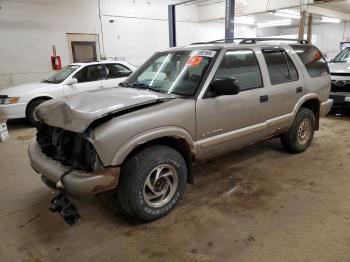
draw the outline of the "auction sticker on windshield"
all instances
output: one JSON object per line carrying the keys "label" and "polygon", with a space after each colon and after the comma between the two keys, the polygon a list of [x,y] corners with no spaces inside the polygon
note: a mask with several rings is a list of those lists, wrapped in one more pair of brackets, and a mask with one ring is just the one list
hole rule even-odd
{"label": "auction sticker on windshield", "polygon": [[197,50],[193,51],[190,55],[191,56],[195,56],[208,57],[213,58],[215,56],[216,52],[217,51],[211,50]]}

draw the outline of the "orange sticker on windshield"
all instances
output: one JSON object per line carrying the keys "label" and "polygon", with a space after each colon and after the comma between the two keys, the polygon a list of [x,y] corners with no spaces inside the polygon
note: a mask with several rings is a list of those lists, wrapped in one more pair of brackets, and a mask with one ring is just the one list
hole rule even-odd
{"label": "orange sticker on windshield", "polygon": [[314,61],[322,59],[321,58],[321,54],[318,50],[318,52],[316,52],[314,58],[315,60]]}
{"label": "orange sticker on windshield", "polygon": [[186,64],[191,66],[192,67],[196,67],[202,62],[203,58],[204,57],[198,56],[194,56],[190,58],[189,59]]}

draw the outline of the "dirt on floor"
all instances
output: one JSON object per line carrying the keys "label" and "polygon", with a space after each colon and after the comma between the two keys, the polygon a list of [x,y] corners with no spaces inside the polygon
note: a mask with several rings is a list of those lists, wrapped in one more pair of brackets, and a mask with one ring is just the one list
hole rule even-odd
{"label": "dirt on floor", "polygon": [[350,116],[337,116],[333,115],[321,120],[321,131],[317,132],[310,148],[304,154],[292,155],[285,153],[277,139],[258,144],[205,163],[194,165],[195,186],[189,185],[181,202],[173,212],[160,220],[145,224],[140,224],[130,221],[121,215],[112,195],[106,195],[92,201],[77,203],[83,218],[78,224],[72,227],[67,226],[60,217],[48,211],[49,201],[55,194],[42,183],[39,176],[31,169],[27,155],[27,148],[31,138],[35,135],[35,130],[29,127],[22,121],[13,121],[9,123],[11,140],[0,143],[0,172],[1,176],[0,191],[0,261],[257,261],[261,262],[282,261],[315,261],[319,262],[350,261]]}

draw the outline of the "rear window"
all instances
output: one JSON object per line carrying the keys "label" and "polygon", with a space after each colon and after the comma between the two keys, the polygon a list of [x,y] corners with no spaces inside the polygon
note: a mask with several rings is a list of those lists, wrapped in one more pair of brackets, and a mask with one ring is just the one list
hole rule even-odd
{"label": "rear window", "polygon": [[322,54],[315,46],[309,45],[292,45],[290,46],[294,49],[305,66],[311,78],[312,77],[318,77],[326,75],[330,74],[329,73],[329,69],[327,63],[324,58]]}
{"label": "rear window", "polygon": [[274,85],[292,81],[298,81],[298,74],[295,66],[288,55],[285,50],[263,50],[263,54],[266,61],[267,66],[272,86]]}

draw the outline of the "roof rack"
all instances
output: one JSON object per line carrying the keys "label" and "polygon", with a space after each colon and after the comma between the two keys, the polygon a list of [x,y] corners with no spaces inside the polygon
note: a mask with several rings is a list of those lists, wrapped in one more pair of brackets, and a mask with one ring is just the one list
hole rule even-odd
{"label": "roof rack", "polygon": [[193,43],[190,45],[203,44],[211,44],[225,42],[227,41],[242,40],[238,43],[241,44],[256,44],[257,42],[272,41],[279,41],[292,42],[296,42],[300,44],[306,44],[310,43],[306,40],[293,39],[283,38],[233,38],[231,39],[221,39],[205,42],[201,42]]}

